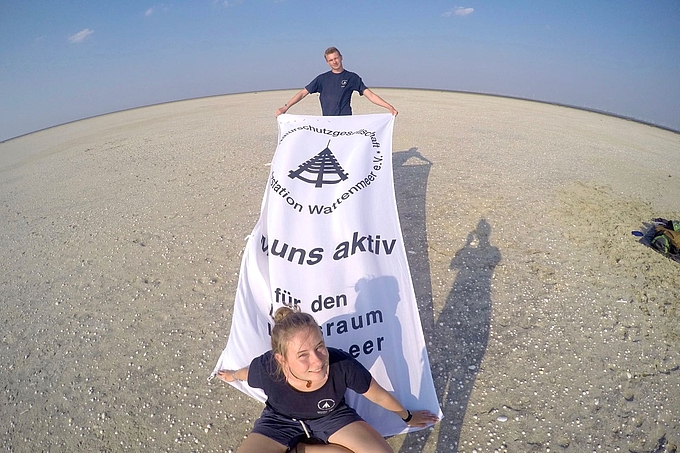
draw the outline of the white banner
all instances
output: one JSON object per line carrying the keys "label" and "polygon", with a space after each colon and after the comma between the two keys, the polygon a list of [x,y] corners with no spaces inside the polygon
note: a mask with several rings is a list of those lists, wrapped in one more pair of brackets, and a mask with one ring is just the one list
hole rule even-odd
{"label": "white banner", "polygon": [[[376,380],[410,409],[426,409],[441,415],[434,387],[398,218],[392,175],[392,134],[394,118],[391,114],[332,117],[285,115],[278,116],[278,144],[261,208],[261,215],[247,243],[242,262],[229,339],[215,369],[237,369],[248,365],[252,359],[270,349],[271,315],[280,307],[297,305],[305,312],[312,314],[321,327],[326,344],[347,351],[369,369]],[[346,399],[363,418],[385,436],[410,431],[398,416],[349,391]],[[234,383],[235,387],[263,402],[265,394],[242,383]]]}

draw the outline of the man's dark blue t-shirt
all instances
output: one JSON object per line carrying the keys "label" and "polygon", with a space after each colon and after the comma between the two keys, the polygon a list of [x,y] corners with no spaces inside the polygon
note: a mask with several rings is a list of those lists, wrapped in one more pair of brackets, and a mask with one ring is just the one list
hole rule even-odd
{"label": "man's dark blue t-shirt", "polygon": [[305,88],[310,93],[320,93],[320,101],[322,109],[323,116],[332,116],[351,115],[352,111],[350,103],[353,91],[358,91],[361,96],[366,88],[360,76],[355,73],[345,70],[337,74],[329,71],[318,76],[309,84]]}

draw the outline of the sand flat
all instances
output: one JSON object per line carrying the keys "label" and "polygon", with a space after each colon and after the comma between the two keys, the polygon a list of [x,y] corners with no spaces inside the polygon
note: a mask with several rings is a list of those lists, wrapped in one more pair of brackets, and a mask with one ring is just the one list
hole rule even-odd
{"label": "sand flat", "polygon": [[[656,452],[680,444],[680,265],[637,243],[631,233],[655,217],[680,218],[680,134],[613,117],[552,105],[489,96],[421,90],[375,89],[399,110],[394,136],[395,187],[404,236],[436,384],[445,419],[433,429],[389,439],[396,451],[617,451]],[[223,383],[205,381],[226,343],[244,239],[256,222],[277,136],[274,111],[294,94],[293,90],[212,97],[142,108],[71,123],[0,143],[0,319],[2,323],[0,370],[3,393],[0,415],[4,423],[0,444],[11,451],[234,451],[262,407]],[[295,114],[321,114],[312,95],[290,111]],[[382,112],[363,98],[354,97],[355,114]]]}

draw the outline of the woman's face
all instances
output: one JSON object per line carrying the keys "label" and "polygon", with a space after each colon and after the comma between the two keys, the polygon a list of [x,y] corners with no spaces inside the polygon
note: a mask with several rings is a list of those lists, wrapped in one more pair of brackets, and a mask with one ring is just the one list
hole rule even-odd
{"label": "woman's face", "polygon": [[315,383],[323,381],[327,378],[328,370],[328,351],[325,346],[321,333],[319,329],[310,328],[302,330],[291,337],[286,349],[286,354],[282,364],[291,371],[294,376],[300,379],[311,381]]}

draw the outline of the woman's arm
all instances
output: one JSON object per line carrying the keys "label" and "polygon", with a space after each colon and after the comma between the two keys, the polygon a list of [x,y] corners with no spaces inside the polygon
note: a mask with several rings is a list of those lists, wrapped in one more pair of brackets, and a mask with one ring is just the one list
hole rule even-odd
{"label": "woman's arm", "polygon": [[248,377],[248,373],[249,367],[245,367],[237,370],[221,370],[217,372],[217,377],[225,382],[243,381],[247,381]]}
{"label": "woman's arm", "polygon": [[[383,388],[372,378],[368,391],[363,394],[367,399],[390,411],[394,412],[402,418],[410,426],[419,427],[423,427],[435,423],[439,420],[437,416],[426,410],[409,411],[391,394]],[[411,416],[410,420],[406,421],[409,416]]]}
{"label": "woman's arm", "polygon": [[289,108],[300,101],[309,94],[306,88],[303,88],[287,103],[276,111],[276,116],[279,116],[281,114],[286,113]]}

